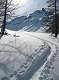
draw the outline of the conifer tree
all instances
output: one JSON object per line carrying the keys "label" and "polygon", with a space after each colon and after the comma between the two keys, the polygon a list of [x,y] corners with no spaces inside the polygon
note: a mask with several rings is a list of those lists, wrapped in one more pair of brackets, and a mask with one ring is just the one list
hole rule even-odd
{"label": "conifer tree", "polygon": [[59,14],[59,0],[49,0],[47,1],[48,5],[48,11],[49,13],[48,20],[49,18],[48,23],[49,29],[53,32],[51,33],[55,33],[55,37],[57,37],[58,33],[58,22],[57,24],[58,20],[57,18]]}

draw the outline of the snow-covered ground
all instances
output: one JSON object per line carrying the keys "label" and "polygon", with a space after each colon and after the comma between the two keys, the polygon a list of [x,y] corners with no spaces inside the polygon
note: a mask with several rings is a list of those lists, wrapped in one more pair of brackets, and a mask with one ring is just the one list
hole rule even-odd
{"label": "snow-covered ground", "polygon": [[[8,31],[10,30],[6,31],[10,34],[6,35],[4,35],[0,40],[0,80],[59,80],[59,73],[58,69],[59,65],[56,64],[59,64],[58,57],[59,47],[58,43],[59,37],[56,39],[53,37],[51,38],[50,34],[44,33],[32,32],[16,31],[18,32]],[[57,77],[58,79],[55,78]],[[52,79],[53,78],[55,79]]]}
{"label": "snow-covered ground", "polygon": [[51,48],[51,53],[48,58],[44,65],[40,68],[42,69],[37,70],[37,73],[36,71],[30,80],[59,80],[59,36],[58,34],[58,38],[56,38],[52,36],[50,35],[52,34],[44,33],[30,33],[32,34],[28,34],[30,35],[34,37],[35,37],[39,38],[43,40],[49,44]]}
{"label": "snow-covered ground", "polygon": [[[25,32],[18,32],[8,31],[8,35],[4,35],[0,40],[0,80],[5,80],[3,79],[10,80],[27,80],[31,77],[34,72],[43,65],[47,58],[50,53],[50,48],[47,43],[46,44],[43,40],[35,38],[35,37],[30,36]],[[30,77],[29,75],[30,75],[31,75]],[[26,77],[27,75],[27,79]]]}

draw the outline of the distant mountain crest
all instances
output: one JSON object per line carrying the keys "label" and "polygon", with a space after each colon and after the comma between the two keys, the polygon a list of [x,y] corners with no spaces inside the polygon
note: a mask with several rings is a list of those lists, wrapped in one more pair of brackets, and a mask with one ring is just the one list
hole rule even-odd
{"label": "distant mountain crest", "polygon": [[45,25],[44,22],[43,18],[48,15],[48,13],[43,7],[42,10],[37,10],[33,13],[32,13],[27,17],[28,16],[24,16],[18,17],[7,23],[7,27],[6,28],[10,30],[16,31],[20,30],[29,31],[37,31],[37,30],[41,28],[39,27],[43,27]]}

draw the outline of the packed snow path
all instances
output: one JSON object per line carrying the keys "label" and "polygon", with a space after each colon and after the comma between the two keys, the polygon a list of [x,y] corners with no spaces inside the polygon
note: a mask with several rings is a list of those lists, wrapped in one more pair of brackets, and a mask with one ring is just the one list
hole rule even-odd
{"label": "packed snow path", "polygon": [[30,80],[59,80],[59,36],[58,34],[58,38],[54,38],[54,37],[50,35],[52,34],[42,33],[38,34],[40,33],[33,33],[29,34],[28,32],[28,35],[38,38],[42,39],[43,40],[50,45],[51,49],[51,53],[48,58],[44,65],[40,68],[42,69],[37,70],[37,73],[36,71]]}
{"label": "packed snow path", "polygon": [[0,80],[5,80],[3,79],[10,80],[29,80],[32,76],[34,72],[44,64],[47,59],[48,55],[49,57],[50,52],[50,48],[48,44],[44,41],[41,39],[40,39],[30,36],[25,32],[17,32],[16,35],[12,34],[13,35],[7,35],[9,36],[4,35],[0,41]]}

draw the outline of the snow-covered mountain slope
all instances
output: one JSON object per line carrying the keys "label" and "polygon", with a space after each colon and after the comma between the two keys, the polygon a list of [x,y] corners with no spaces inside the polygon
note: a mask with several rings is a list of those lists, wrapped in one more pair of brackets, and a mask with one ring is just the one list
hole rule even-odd
{"label": "snow-covered mountain slope", "polygon": [[48,15],[48,12],[44,9],[40,10],[38,10],[28,16],[29,17],[24,16],[18,17],[7,23],[7,29],[15,31],[21,30],[26,31],[34,31],[34,32],[40,29],[40,27],[41,27],[45,26],[44,19],[43,18]]}
{"label": "snow-covered mountain slope", "polygon": [[36,37],[29,36],[27,32],[21,32],[17,31],[19,32],[10,31],[8,30],[9,35],[8,33],[8,35],[4,35],[0,40],[0,80],[29,80],[32,75],[36,70],[42,66],[47,59],[47,57],[48,57],[50,53],[50,49],[49,45],[39,38],[34,38]]}

